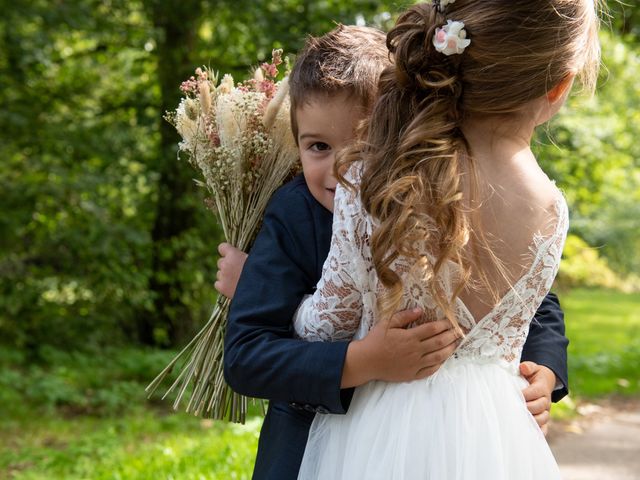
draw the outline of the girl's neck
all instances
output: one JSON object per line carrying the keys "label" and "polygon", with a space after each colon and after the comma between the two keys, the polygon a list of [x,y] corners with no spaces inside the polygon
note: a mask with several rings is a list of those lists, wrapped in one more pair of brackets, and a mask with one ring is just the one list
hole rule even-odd
{"label": "girl's neck", "polygon": [[489,159],[493,162],[512,159],[530,151],[531,140],[536,126],[534,121],[530,122],[518,115],[501,116],[494,115],[482,117],[478,116],[466,120],[462,126],[462,130],[471,150],[473,157],[478,160]]}

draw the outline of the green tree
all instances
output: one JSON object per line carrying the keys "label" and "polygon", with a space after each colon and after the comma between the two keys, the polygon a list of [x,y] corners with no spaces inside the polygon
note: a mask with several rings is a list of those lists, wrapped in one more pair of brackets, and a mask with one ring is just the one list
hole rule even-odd
{"label": "green tree", "polygon": [[307,32],[319,33],[332,27],[335,20],[352,23],[360,16],[369,18],[385,10],[385,2],[315,2],[305,1],[261,2],[237,0],[175,2],[131,0],[89,0],[55,1],[14,2],[0,17],[0,136],[0,182],[3,198],[0,219],[0,338],[36,350],[41,344],[75,345],[100,344],[126,339],[148,343],[179,343],[205,315],[214,298],[215,246],[219,240],[219,229],[202,204],[202,192],[194,190],[190,168],[176,159],[177,136],[161,116],[177,104],[180,83],[197,64],[210,64],[221,70],[242,74],[279,46],[292,53],[300,47]]}
{"label": "green tree", "polygon": [[18,2],[4,11],[0,23],[0,100],[5,107],[0,112],[1,151],[0,180],[3,195],[0,248],[1,292],[0,330],[2,338],[35,348],[43,343],[95,343],[109,331],[112,338],[128,334],[133,310],[148,302],[147,284],[150,215],[148,205],[154,189],[154,174],[147,166],[157,139],[157,90],[153,84],[154,68],[144,47],[152,33],[138,5],[128,2],[58,2],[54,9],[48,1]]}
{"label": "green tree", "polygon": [[640,85],[637,80],[640,70],[640,52],[638,48],[605,31],[601,35],[604,63],[596,93],[593,97],[576,94],[541,136],[538,156],[547,172],[560,183],[570,203],[572,231],[585,240],[592,246],[597,247],[616,270],[624,274],[640,271],[640,240],[637,234],[640,229],[640,147],[636,139],[640,136]]}

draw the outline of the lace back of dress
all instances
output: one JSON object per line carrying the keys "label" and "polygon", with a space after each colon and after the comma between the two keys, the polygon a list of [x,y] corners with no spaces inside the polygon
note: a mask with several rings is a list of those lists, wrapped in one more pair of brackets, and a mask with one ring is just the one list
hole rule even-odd
{"label": "lace back of dress", "polygon": [[467,323],[471,326],[457,352],[457,357],[469,357],[490,359],[517,366],[528,332],[530,324],[539,306],[551,287],[558,270],[568,227],[568,210],[563,197],[559,195],[556,201],[548,224],[532,235],[528,255],[529,261],[524,272],[508,289],[493,308],[481,318],[475,318],[460,298],[457,303],[457,312],[460,318],[465,318]]}

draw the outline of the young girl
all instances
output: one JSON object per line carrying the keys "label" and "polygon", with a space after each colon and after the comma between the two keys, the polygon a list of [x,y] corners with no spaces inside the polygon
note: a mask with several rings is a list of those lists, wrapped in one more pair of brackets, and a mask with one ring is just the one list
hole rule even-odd
{"label": "young girl", "polygon": [[364,141],[347,155],[339,172],[346,172],[335,198],[332,247],[316,292],[301,305],[294,322],[297,335],[310,341],[328,341],[349,336],[363,337],[375,320],[403,308],[421,307],[429,320],[446,318],[466,336],[455,354],[431,378],[408,383],[372,382],[357,389],[348,414],[316,416],[312,426],[299,479],[469,479],[516,480],[560,478],[558,468],[539,428],[527,411],[521,393],[523,380],[518,374],[518,362],[531,317],[555,279],[568,226],[567,206],[559,191],[540,169],[529,147],[535,127],[549,120],[562,105],[578,73],[588,88],[593,86],[599,58],[597,14],[592,0],[442,0],[413,7],[402,15],[386,40],[395,64],[381,75],[377,102]]}

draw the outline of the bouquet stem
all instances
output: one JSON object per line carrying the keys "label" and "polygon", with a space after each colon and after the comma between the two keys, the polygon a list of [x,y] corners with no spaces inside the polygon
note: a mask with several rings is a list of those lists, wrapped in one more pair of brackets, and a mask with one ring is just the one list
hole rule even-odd
{"label": "bouquet stem", "polygon": [[145,388],[150,397],[154,393],[181,360],[186,362],[181,369],[181,373],[161,398],[165,398],[173,391],[178,389],[178,393],[172,407],[177,411],[186,393],[190,390],[190,397],[185,411],[201,417],[230,421],[237,423],[245,423],[248,404],[247,398],[234,392],[224,381],[223,370],[223,343],[230,300],[221,296],[216,303],[208,321],[186,347],[182,349],[149,385]]}

